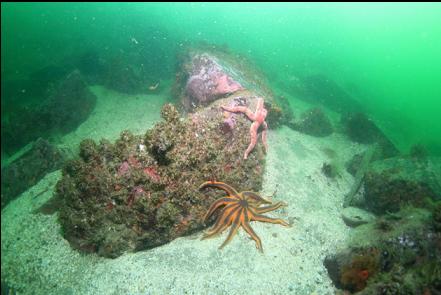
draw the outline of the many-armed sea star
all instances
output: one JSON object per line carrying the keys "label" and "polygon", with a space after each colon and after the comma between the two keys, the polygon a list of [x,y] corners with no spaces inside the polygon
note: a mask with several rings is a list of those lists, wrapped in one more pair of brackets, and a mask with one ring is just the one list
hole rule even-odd
{"label": "many-armed sea star", "polygon": [[222,109],[229,112],[240,113],[244,113],[252,122],[250,129],[250,143],[244,154],[244,159],[247,159],[248,155],[253,149],[256,144],[257,140],[257,133],[258,129],[262,124],[263,128],[262,135],[262,140],[264,147],[266,153],[268,149],[266,138],[268,126],[265,120],[267,115],[267,111],[264,106],[264,102],[263,98],[258,98],[256,110],[254,113],[251,110],[244,106],[238,106],[234,107],[222,106]]}
{"label": "many-armed sea star", "polygon": [[[290,226],[286,221],[276,218],[272,218],[262,215],[262,213],[270,212],[279,208],[287,206],[287,204],[283,202],[272,203],[253,192],[249,191],[238,192],[230,186],[222,182],[209,181],[204,183],[199,187],[202,189],[209,187],[217,188],[225,191],[228,195],[215,201],[210,207],[204,218],[205,222],[217,209],[222,208],[213,227],[204,235],[202,239],[213,237],[221,233],[231,226],[228,236],[220,248],[222,248],[231,241],[241,227],[255,240],[257,248],[262,251],[262,245],[260,239],[250,226],[250,221],[257,221],[283,225],[284,226]],[[260,206],[265,204],[268,206]]]}

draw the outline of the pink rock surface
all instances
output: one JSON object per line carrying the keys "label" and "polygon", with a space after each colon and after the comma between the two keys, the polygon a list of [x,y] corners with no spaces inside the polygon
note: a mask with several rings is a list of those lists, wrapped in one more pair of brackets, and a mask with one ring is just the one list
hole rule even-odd
{"label": "pink rock surface", "polygon": [[128,174],[130,167],[129,163],[126,161],[124,161],[120,166],[118,170],[118,176],[122,176]]}
{"label": "pink rock surface", "polygon": [[189,77],[186,86],[186,93],[189,97],[193,105],[197,105],[210,102],[218,98],[235,92],[243,88],[239,82],[235,81],[215,59],[215,58],[205,54],[198,54],[193,57],[189,69]]}

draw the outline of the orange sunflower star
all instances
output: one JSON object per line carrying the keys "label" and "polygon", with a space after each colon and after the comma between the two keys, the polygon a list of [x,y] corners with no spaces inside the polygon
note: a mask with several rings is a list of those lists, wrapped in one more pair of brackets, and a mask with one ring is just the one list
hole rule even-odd
{"label": "orange sunflower star", "polygon": [[[226,239],[220,247],[220,249],[229,243],[238,231],[239,227],[243,227],[246,232],[251,236],[256,243],[256,246],[259,251],[263,252],[261,241],[249,224],[250,221],[258,221],[284,225],[285,227],[290,225],[282,219],[271,218],[260,214],[275,210],[288,205],[283,202],[278,202],[273,204],[269,201],[261,197],[256,193],[249,191],[244,191],[239,193],[232,187],[222,182],[209,181],[203,183],[199,189],[210,187],[214,187],[225,191],[228,195],[215,201],[210,207],[204,218],[205,222],[218,208],[224,206],[215,223],[212,228],[205,233],[202,239],[211,238],[221,233],[231,225],[231,229]],[[269,206],[259,207],[265,204]]]}

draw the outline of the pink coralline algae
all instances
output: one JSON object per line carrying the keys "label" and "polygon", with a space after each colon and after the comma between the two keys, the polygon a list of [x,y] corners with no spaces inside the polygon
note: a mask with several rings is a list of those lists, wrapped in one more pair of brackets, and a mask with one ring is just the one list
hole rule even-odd
{"label": "pink coralline algae", "polygon": [[205,54],[197,55],[193,58],[189,72],[189,78],[186,85],[186,93],[194,104],[207,103],[225,95],[233,93],[243,88],[240,83],[234,80],[230,75],[226,73],[222,66],[217,63],[213,57]]}
{"label": "pink coralline algae", "polygon": [[144,170],[143,170],[146,175],[149,176],[152,181],[156,183],[159,183],[161,179],[160,176],[157,171],[153,166],[149,166],[149,167],[144,168]]}
{"label": "pink coralline algae", "polygon": [[118,176],[122,176],[125,175],[129,172],[130,166],[128,162],[126,161],[124,161],[120,166],[118,170]]}
{"label": "pink coralline algae", "polygon": [[130,155],[126,161],[122,162],[118,169],[117,175],[121,177],[121,176],[130,175],[130,171],[132,167],[133,168],[137,169],[141,168],[141,163],[132,155]]}

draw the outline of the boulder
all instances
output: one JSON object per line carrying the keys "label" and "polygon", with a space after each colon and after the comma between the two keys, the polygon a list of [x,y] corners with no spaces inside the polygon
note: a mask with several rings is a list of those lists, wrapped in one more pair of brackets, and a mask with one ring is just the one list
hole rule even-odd
{"label": "boulder", "polygon": [[158,81],[152,81],[145,70],[137,64],[133,64],[128,61],[127,58],[121,56],[117,56],[108,60],[105,66],[104,73],[104,85],[108,88],[123,93],[129,94],[148,93],[149,87]]}
{"label": "boulder", "polygon": [[279,127],[283,125],[289,126],[294,120],[294,114],[292,110],[287,97],[282,95],[275,96],[275,103],[271,102],[267,102],[267,109],[272,110],[268,114],[266,120],[268,124],[271,128],[275,128]]}
{"label": "boulder", "polygon": [[217,99],[228,96],[234,93],[240,93],[240,91],[245,89],[252,90],[255,96],[260,96],[264,97],[267,103],[274,102],[272,93],[267,86],[265,77],[242,56],[232,54],[226,50],[213,47],[195,48],[187,49],[178,56],[178,68],[173,93],[180,98],[182,106],[188,111],[192,111],[199,106],[205,106]]}
{"label": "boulder", "polygon": [[40,138],[32,144],[31,148],[20,157],[8,165],[2,168],[1,189],[1,207],[4,208],[7,204],[29,188],[36,184],[40,180],[48,173],[61,168],[64,162],[65,158],[62,152],[45,140]]}
{"label": "boulder", "polygon": [[[249,64],[251,63],[244,57],[236,54],[231,54],[226,48],[204,44],[196,48],[187,48],[178,54],[178,66],[172,92],[180,101],[181,105],[185,111],[190,112],[196,111],[198,107],[204,107],[216,100],[234,95],[234,99],[229,99],[227,105],[228,107],[247,106],[258,97],[264,97],[265,107],[268,111],[267,121],[269,128],[276,128],[286,121],[290,114],[289,109],[283,110],[279,105],[288,106],[287,101],[282,98],[276,101],[271,90],[269,89],[265,78],[259,70]],[[237,118],[243,115],[228,112],[224,112],[223,132],[227,134],[234,130]]]}
{"label": "boulder", "polygon": [[423,205],[426,198],[437,200],[441,200],[441,187],[440,183],[441,167],[441,158],[437,157],[429,157],[426,162],[415,161],[411,159],[402,157],[397,157],[371,163],[365,175],[364,183],[365,191],[365,201],[368,209],[375,213],[381,214],[398,211],[402,205],[409,205],[419,206]]}
{"label": "boulder", "polygon": [[88,88],[80,72],[76,70],[68,75],[54,87],[49,96],[42,103],[32,107],[24,107],[10,114],[7,121],[2,121],[2,128],[1,132],[2,142],[2,149],[7,153],[11,153],[40,137],[47,138],[54,134],[65,134],[74,130],[83,122],[87,119],[94,107],[96,102],[96,97]]}
{"label": "boulder", "polygon": [[[94,108],[96,103],[96,97],[89,89],[81,73],[77,69],[66,76],[66,77],[52,94],[40,110],[43,118],[48,119],[47,125],[51,131],[60,132],[62,135],[68,133],[74,130],[83,122],[87,119]],[[43,112],[43,107],[46,111],[46,113]],[[44,118],[45,114],[48,118]]]}
{"label": "boulder", "polygon": [[242,85],[233,77],[233,73],[228,71],[228,67],[219,65],[220,64],[215,56],[204,53],[193,55],[188,72],[188,80],[186,86],[186,93],[191,103],[198,105],[208,103],[218,98],[237,91],[243,89]]}

